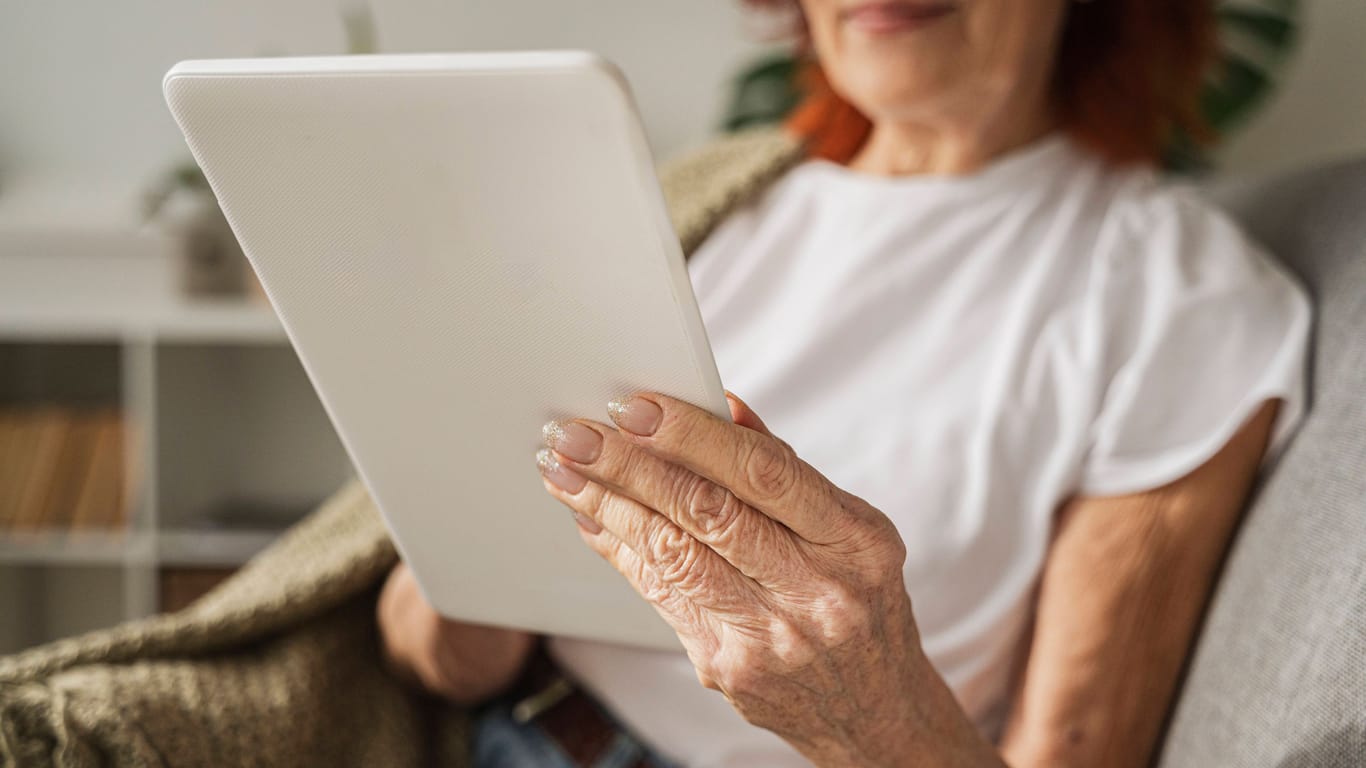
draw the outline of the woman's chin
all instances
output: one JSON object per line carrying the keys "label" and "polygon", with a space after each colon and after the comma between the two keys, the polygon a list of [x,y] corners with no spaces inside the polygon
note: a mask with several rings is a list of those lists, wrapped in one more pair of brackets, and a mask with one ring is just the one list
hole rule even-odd
{"label": "woman's chin", "polygon": [[880,118],[909,119],[916,115],[923,115],[932,105],[942,101],[945,90],[939,83],[927,81],[923,78],[910,78],[899,80],[883,77],[869,77],[862,79],[853,79],[842,95],[861,112],[871,119],[876,120]]}

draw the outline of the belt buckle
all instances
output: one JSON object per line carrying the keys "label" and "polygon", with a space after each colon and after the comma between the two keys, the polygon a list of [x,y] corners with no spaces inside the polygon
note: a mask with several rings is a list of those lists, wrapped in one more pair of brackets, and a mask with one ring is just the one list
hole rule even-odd
{"label": "belt buckle", "polygon": [[530,694],[517,701],[513,706],[510,713],[511,718],[519,724],[525,725],[530,722],[562,701],[575,690],[572,684],[564,675],[557,675],[555,679],[540,690]]}

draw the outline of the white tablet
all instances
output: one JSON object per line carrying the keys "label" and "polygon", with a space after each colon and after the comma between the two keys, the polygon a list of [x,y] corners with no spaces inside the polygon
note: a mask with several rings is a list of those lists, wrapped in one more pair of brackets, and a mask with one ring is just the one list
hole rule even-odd
{"label": "white tablet", "polygon": [[569,511],[545,492],[534,459],[544,421],[585,416],[609,423],[605,403],[635,390],[657,391],[698,404],[725,419],[729,412],[628,85],[615,66],[588,52],[556,51],[181,62],[165,75],[164,95],[354,463],[429,601],[445,616],[550,633],[672,649],[680,647],[671,630],[616,572],[580,541]]}

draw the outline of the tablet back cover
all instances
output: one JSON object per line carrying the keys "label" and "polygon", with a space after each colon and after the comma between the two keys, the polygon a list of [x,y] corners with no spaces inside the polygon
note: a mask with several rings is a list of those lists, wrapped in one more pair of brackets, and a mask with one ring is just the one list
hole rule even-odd
{"label": "tablet back cover", "polygon": [[429,601],[447,617],[661,648],[679,648],[673,633],[625,580],[580,542],[569,512],[544,491],[534,460],[544,421],[584,416],[606,422],[606,401],[639,389],[665,392],[730,417],[628,88],[614,67],[582,51],[184,62],[167,74],[164,87],[168,104],[244,248],[335,427]]}

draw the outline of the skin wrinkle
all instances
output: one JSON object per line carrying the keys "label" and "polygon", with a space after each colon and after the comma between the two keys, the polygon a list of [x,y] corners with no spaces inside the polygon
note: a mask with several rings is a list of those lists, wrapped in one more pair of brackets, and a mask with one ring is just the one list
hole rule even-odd
{"label": "skin wrinkle", "polygon": [[775,442],[755,440],[749,444],[748,452],[742,460],[747,480],[755,495],[754,504],[759,507],[778,508],[791,505],[793,501],[790,497],[797,486],[798,473],[793,467],[795,455],[777,446]]}
{"label": "skin wrinkle", "polygon": [[[651,567],[657,577],[683,596],[697,591],[708,592],[721,590],[706,590],[703,586],[679,582],[676,576],[660,569],[702,570],[704,566],[673,563],[678,554],[668,547],[683,544],[690,546],[697,558],[706,561],[705,569],[723,584],[730,584],[734,587],[725,591],[730,597],[728,603],[715,596],[711,608],[739,614],[739,609],[727,606],[751,604],[760,592],[742,571],[738,573],[715,553],[690,537],[665,516],[648,509],[640,509],[639,501],[606,487],[591,484],[578,494],[590,493],[596,496],[596,500],[588,500],[584,509],[577,510],[598,522],[609,530],[625,528],[628,538],[622,544],[631,549],[630,538],[641,541],[640,555],[655,553],[657,561]],[[620,462],[617,466],[629,466],[630,462]],[[656,540],[662,536],[667,538],[663,543]],[[606,514],[602,510],[619,510]],[[604,451],[609,457],[613,451]]]}
{"label": "skin wrinkle", "polygon": [[[710,575],[712,566],[702,565],[704,546],[673,526],[660,525],[651,532],[647,547],[648,554],[642,553],[642,558],[655,569],[661,580],[676,587],[681,594],[709,594],[730,592],[723,586],[715,583],[716,578]],[[715,603],[707,606],[714,609],[726,605],[728,601],[723,598],[717,598]]]}
{"label": "skin wrinkle", "polygon": [[590,540],[590,544],[616,567],[623,572],[632,583],[640,586],[643,595],[650,595],[646,598],[661,611],[661,615],[671,623],[687,623],[700,627],[704,622],[690,617],[696,609],[671,586],[661,581],[645,563],[619,539],[609,532],[605,531],[594,537],[581,532],[581,536]]}
{"label": "skin wrinkle", "polygon": [[[652,502],[666,508],[688,510],[691,504],[686,489],[706,487],[724,495],[736,505],[737,524],[731,530],[734,539],[706,535],[698,525],[690,525],[690,515],[682,510],[674,522],[723,556],[732,551],[732,545],[746,549],[761,548],[772,553],[772,557],[740,564],[738,570],[755,582],[764,581],[776,587],[783,585],[785,568],[773,568],[770,562],[788,563],[803,553],[781,523],[755,511],[730,490],[679,465],[663,461],[646,451],[619,448],[601,453],[596,460],[601,484],[618,496],[624,487],[612,481],[611,477],[631,478],[635,484],[635,493],[643,498],[642,504],[648,507]],[[591,428],[601,436],[604,446],[624,440],[624,436],[615,430],[583,420],[575,421]],[[562,465],[584,471],[585,466],[560,455]],[[636,501],[623,502],[634,506]]]}
{"label": "skin wrinkle", "polygon": [[[870,706],[862,700],[861,693],[867,686],[850,687],[839,674],[834,671],[835,666],[827,656],[821,669],[831,681],[827,695],[833,692],[834,700],[848,705],[843,710],[832,708],[823,712],[823,719],[831,733],[843,734],[846,742],[856,744],[862,741],[857,735],[860,724],[877,723],[884,719],[876,701]],[[865,636],[849,640],[850,645],[856,643],[860,646],[854,653],[859,654],[875,653],[880,650],[869,637]],[[871,762],[871,756],[863,753],[857,755],[861,761]]]}
{"label": "skin wrinkle", "polygon": [[[757,547],[774,552],[777,562],[789,562],[796,549],[787,545],[789,540],[781,536],[775,522],[757,514],[731,491],[708,480],[693,475],[692,481],[685,484],[688,489],[674,497],[681,499],[680,506],[683,510],[684,528],[714,549],[722,553]],[[754,581],[767,581],[772,584],[780,584],[782,580],[780,572],[767,565],[731,564]],[[720,501],[710,501],[719,497]]]}
{"label": "skin wrinkle", "polygon": [[[729,610],[726,606],[744,602],[737,588],[742,575],[734,572],[712,551],[690,537],[661,515],[644,510],[644,514],[626,512],[620,518],[633,521],[629,525],[639,526],[636,537],[642,542],[639,548],[632,546],[631,541],[617,536],[622,546],[632,551],[654,574],[658,580],[685,599],[690,595],[706,595],[710,609]],[[598,494],[599,500],[593,509],[579,509],[615,534],[622,524],[601,514],[606,498],[616,499],[619,506],[633,508],[638,505],[637,501],[602,488]],[[725,578],[718,573],[728,573]]]}
{"label": "skin wrinkle", "polygon": [[717,545],[720,550],[727,544],[735,545],[734,534],[739,529],[743,518],[743,504],[734,494],[710,481],[695,476],[682,482],[683,488],[678,494],[681,499],[687,522],[691,523],[689,529],[695,532],[706,542]]}
{"label": "skin wrinkle", "polygon": [[[666,411],[656,432],[650,436],[640,436],[621,429],[620,435],[626,442],[650,451],[664,460],[678,464],[700,475],[714,474],[713,480],[734,492],[751,507],[762,511],[813,544],[833,543],[818,534],[831,528],[809,510],[826,508],[835,496],[824,477],[804,461],[798,460],[785,464],[797,474],[790,482],[794,498],[765,503],[747,480],[748,457],[761,434],[750,429],[735,430],[727,443],[709,445],[711,454],[700,460],[696,448],[699,443],[698,435],[714,417],[700,409],[685,409],[681,415]],[[665,397],[652,393],[640,393],[644,397],[660,402]],[[771,435],[762,434],[765,440],[776,441]]]}

